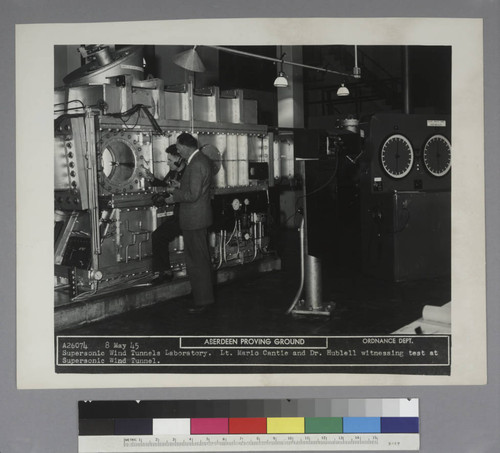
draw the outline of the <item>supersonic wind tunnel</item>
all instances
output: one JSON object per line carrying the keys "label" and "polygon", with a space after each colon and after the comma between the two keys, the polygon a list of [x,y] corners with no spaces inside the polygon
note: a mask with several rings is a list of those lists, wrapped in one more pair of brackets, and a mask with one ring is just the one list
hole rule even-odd
{"label": "supersonic wind tunnel", "polygon": [[[245,99],[239,90],[221,92],[217,86],[195,91],[192,81],[185,84],[165,87],[162,80],[153,78],[144,79],[142,47],[132,46],[116,49],[106,46],[87,46],[81,49],[87,63],[64,78],[65,86],[55,91],[54,146],[55,245],[54,250],[56,288],[70,288],[72,297],[84,297],[125,282],[139,281],[150,276],[152,261],[152,233],[173,210],[169,206],[157,208],[151,199],[161,188],[152,187],[145,177],[146,169],[161,179],[169,172],[165,150],[183,132],[191,132],[198,140],[203,151],[212,159],[215,171],[213,184],[214,228],[210,234],[210,247],[214,268],[246,264],[269,257],[270,204],[269,189],[274,183],[273,160],[273,137],[266,126],[257,124],[257,101]],[[181,235],[171,243],[170,251],[172,270],[182,273],[184,269],[183,241]]]}
{"label": "supersonic wind tunnel", "polygon": [[[222,91],[215,86],[195,90],[193,81],[166,87],[160,78],[144,78],[143,47],[84,46],[81,51],[87,62],[64,78],[65,86],[55,90],[54,141],[55,197],[55,288],[70,288],[71,297],[84,298],[106,288],[150,278],[152,269],[152,233],[172,212],[172,207],[156,207],[151,198],[162,189],[152,187],[145,177],[147,169],[160,179],[169,172],[164,150],[183,132],[190,132],[198,139],[202,151],[212,159],[215,172],[213,187],[214,224],[209,239],[214,269],[274,260],[267,268],[279,268],[279,258],[273,255],[270,245],[275,217],[279,211],[279,201],[273,187],[276,180],[294,178],[296,166],[302,176],[304,221],[302,248],[302,285],[313,307],[321,306],[321,261],[335,259],[344,266],[384,280],[401,281],[450,275],[451,259],[451,128],[449,115],[390,113],[376,114],[360,121],[347,118],[341,126],[326,130],[295,130],[284,138],[257,122],[257,101],[245,98],[241,90]],[[181,274],[184,270],[183,239],[180,235],[170,245],[172,270]]]}

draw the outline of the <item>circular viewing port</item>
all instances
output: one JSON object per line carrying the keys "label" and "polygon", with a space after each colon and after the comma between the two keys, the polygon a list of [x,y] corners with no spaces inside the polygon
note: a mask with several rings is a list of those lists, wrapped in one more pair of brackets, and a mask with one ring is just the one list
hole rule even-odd
{"label": "circular viewing port", "polygon": [[135,153],[132,149],[126,142],[119,140],[113,140],[108,142],[102,153],[101,161],[103,174],[110,183],[114,185],[120,185],[129,181],[133,176],[136,165]]}

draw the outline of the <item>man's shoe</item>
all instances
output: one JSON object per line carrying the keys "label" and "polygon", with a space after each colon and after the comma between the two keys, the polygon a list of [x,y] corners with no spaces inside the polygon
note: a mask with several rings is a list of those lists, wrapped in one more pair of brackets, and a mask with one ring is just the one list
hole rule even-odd
{"label": "man's shoe", "polygon": [[174,277],[173,273],[169,272],[168,272],[161,274],[152,280],[151,283],[153,285],[157,285],[165,283],[172,281]]}

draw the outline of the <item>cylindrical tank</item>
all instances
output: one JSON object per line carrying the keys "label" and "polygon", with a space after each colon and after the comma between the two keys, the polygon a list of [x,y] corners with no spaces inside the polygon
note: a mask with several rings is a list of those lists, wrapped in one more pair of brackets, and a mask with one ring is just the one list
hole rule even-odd
{"label": "cylindrical tank", "polygon": [[215,138],[215,147],[219,150],[221,162],[220,169],[217,173],[215,177],[215,187],[221,188],[226,186],[226,180],[225,157],[227,144],[226,134],[217,134]]}
{"label": "cylindrical tank", "polygon": [[245,186],[249,184],[248,165],[248,136],[245,134],[241,135],[238,135],[238,185]]}
{"label": "cylindrical tank", "polygon": [[294,164],[293,145],[290,141],[286,140],[281,142],[279,147],[280,151],[281,167],[281,176],[285,178],[292,178],[294,175]]}
{"label": "cylindrical tank", "polygon": [[322,289],[321,260],[313,256],[307,255],[305,257],[305,299],[309,308],[313,310],[318,310],[322,308]]}
{"label": "cylindrical tank", "polygon": [[104,47],[104,48],[97,52],[95,54],[96,59],[100,66],[104,66],[112,63],[113,59],[110,53],[110,51],[109,47]]}
{"label": "cylindrical tank", "polygon": [[227,186],[234,187],[238,185],[238,136],[233,134],[227,134],[227,143],[226,152],[224,156],[224,160],[226,165],[226,178]]}
{"label": "cylindrical tank", "polygon": [[274,178],[277,180],[281,178],[281,161],[280,150],[279,141],[275,140],[274,142],[273,140],[273,150],[274,166],[273,164]]}

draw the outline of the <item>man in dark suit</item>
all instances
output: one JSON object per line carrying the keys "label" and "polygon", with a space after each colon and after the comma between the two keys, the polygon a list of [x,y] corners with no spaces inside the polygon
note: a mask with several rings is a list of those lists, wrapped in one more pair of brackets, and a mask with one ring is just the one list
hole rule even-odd
{"label": "man in dark suit", "polygon": [[213,168],[212,161],[198,149],[198,142],[191,134],[183,133],[178,136],[176,146],[181,157],[185,159],[187,164],[179,188],[168,188],[167,191],[172,194],[172,201],[180,203],[179,220],[184,239],[184,248],[187,273],[190,280],[194,302],[193,306],[188,310],[192,313],[202,313],[215,302],[213,291],[213,273],[209,251],[207,229],[212,224],[211,191]]}

